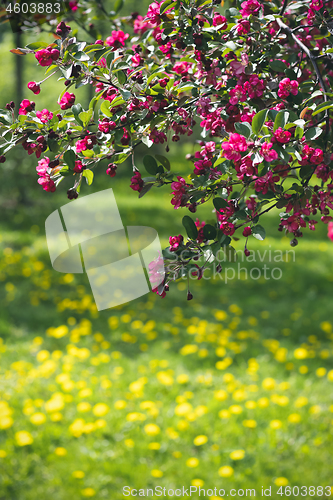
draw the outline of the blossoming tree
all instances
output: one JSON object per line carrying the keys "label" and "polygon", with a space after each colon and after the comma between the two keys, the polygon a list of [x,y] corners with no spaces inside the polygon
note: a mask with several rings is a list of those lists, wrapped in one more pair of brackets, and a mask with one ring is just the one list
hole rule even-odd
{"label": "blossoming tree", "polygon": [[[90,186],[96,174],[114,177],[126,159],[132,156],[133,172],[129,187],[142,197],[152,188],[171,187],[171,203],[174,209],[188,210],[182,221],[187,235],[170,236],[170,246],[163,251],[166,264],[166,278],[156,292],[164,297],[171,281],[187,274],[200,279],[205,268],[221,250],[233,260],[232,241],[236,236],[244,237],[244,253],[249,256],[250,238],[265,239],[265,228],[259,223],[262,215],[274,208],[281,209],[278,230],[290,233],[292,246],[296,246],[304,228],[315,229],[317,213],[324,224],[332,220],[329,209],[333,209],[333,175],[332,134],[330,112],[333,106],[331,87],[333,80],[333,24],[330,13],[333,1],[268,1],[246,0],[220,14],[216,0],[168,0],[152,3],[144,17],[136,13],[126,18],[113,18],[111,35],[89,44],[71,35],[71,28],[62,20],[55,29],[55,43],[36,42],[13,52],[34,55],[40,65],[46,68],[47,78],[55,74],[62,77],[64,87],[53,110],[36,110],[35,102],[25,98],[18,106],[11,101],[1,113],[2,140],[0,162],[5,162],[6,154],[15,146],[23,147],[29,155],[36,154],[38,182],[45,191],[54,192],[66,176],[73,178],[73,187],[66,192],[69,199],[77,199],[84,179]],[[194,124],[200,124],[202,140],[195,155],[187,155],[189,175],[184,179],[174,171],[167,154],[174,143],[182,136],[192,136]],[[135,166],[135,147],[142,142],[148,149],[154,144],[162,144],[166,152],[164,156],[148,154],[143,158],[143,165]],[[87,110],[77,101],[74,90],[83,85],[93,85],[95,92]],[[213,216],[211,221],[201,221],[193,215],[203,203],[212,203]],[[42,82],[31,81],[27,86],[36,96],[41,92]],[[98,164],[107,158],[109,162],[107,169],[98,172]],[[72,2],[72,10],[77,10],[77,2]]]}

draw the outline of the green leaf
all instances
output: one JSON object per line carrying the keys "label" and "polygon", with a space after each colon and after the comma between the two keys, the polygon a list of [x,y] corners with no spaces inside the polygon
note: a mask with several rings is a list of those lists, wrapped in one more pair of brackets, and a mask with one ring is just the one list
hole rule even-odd
{"label": "green leaf", "polygon": [[114,6],[114,12],[117,14],[122,8],[124,4],[124,0],[116,0]]}
{"label": "green leaf", "polygon": [[247,138],[249,138],[252,132],[252,128],[250,124],[247,122],[237,122],[234,124],[236,132],[246,137]]}
{"label": "green leaf", "polygon": [[205,225],[203,228],[203,232],[205,239],[209,240],[213,240],[216,237],[217,231],[215,227],[209,224],[205,224]]}
{"label": "green leaf", "polygon": [[304,134],[304,129],[299,126],[297,126],[295,130],[295,131],[294,135],[296,139],[300,139],[302,138]]}
{"label": "green leaf", "polygon": [[88,185],[91,185],[93,181],[94,175],[94,173],[90,170],[88,169],[83,171],[83,175],[86,179]]}
{"label": "green leaf", "polygon": [[127,79],[126,75],[123,70],[119,70],[121,71],[117,71],[116,76],[120,85],[124,85],[125,84]]}
{"label": "green leaf", "polygon": [[311,165],[305,165],[307,166],[302,166],[299,172],[301,179],[305,179],[310,177],[313,173],[314,171],[314,167]]}
{"label": "green leaf", "polygon": [[94,154],[93,150],[88,150],[90,149],[83,151],[82,152],[83,156],[87,158],[90,158],[94,156]]}
{"label": "green leaf", "polygon": [[71,54],[74,59],[80,61],[86,61],[90,60],[90,57],[85,52],[81,51],[79,52],[78,52]]}
{"label": "green leaf", "polygon": [[252,228],[252,233],[255,238],[262,241],[263,240],[265,239],[266,235],[265,229],[260,225],[259,224],[253,227]]}
{"label": "green leaf", "polygon": [[186,216],[183,217],[182,222],[183,225],[186,231],[189,238],[193,240],[196,240],[198,236],[198,231],[196,226],[194,222],[190,217],[186,215]]}
{"label": "green leaf", "polygon": [[158,172],[159,171],[157,163],[154,157],[150,156],[151,155],[146,155],[145,157],[144,155],[143,162],[144,166],[148,173],[152,175],[156,175]]}
{"label": "green leaf", "polygon": [[177,260],[177,254],[174,252],[170,251],[169,247],[167,248],[162,250],[162,254],[165,259],[172,260],[174,261]]}
{"label": "green leaf", "polygon": [[284,72],[287,67],[283,61],[279,60],[274,60],[269,63],[269,67],[274,71],[279,72]]}
{"label": "green leaf", "polygon": [[308,140],[313,140],[320,136],[321,135],[323,131],[321,128],[317,127],[312,127],[305,132],[305,139]]}
{"label": "green leaf", "polygon": [[166,0],[165,3],[164,1],[160,7],[160,15],[161,15],[166,11],[171,8],[177,5],[177,2],[175,2],[172,0]]}
{"label": "green leaf", "polygon": [[108,117],[112,117],[113,115],[110,111],[110,102],[106,100],[104,100],[101,105],[100,110],[102,113]]}
{"label": "green leaf", "polygon": [[80,118],[82,122],[84,127],[86,127],[90,120],[93,114],[93,110],[91,107],[88,111],[84,111],[80,113],[79,114],[79,118]]}
{"label": "green leaf", "polygon": [[71,150],[68,150],[64,153],[63,158],[65,162],[69,167],[72,171],[74,169],[75,165],[76,155],[74,151],[70,149]]}
{"label": "green leaf", "polygon": [[155,157],[162,165],[167,171],[170,171],[171,168],[170,161],[164,156],[156,154]]}
{"label": "green leaf", "polygon": [[34,42],[27,44],[26,47],[27,48],[31,50],[38,50],[38,49],[47,47],[49,44],[45,42]]}
{"label": "green leaf", "polygon": [[312,114],[312,116],[314,116],[324,111],[333,107],[333,101],[327,101],[319,105],[316,109]]}
{"label": "green leaf", "polygon": [[81,125],[83,126],[83,124],[80,118],[79,119],[79,115],[83,110],[81,104],[76,104],[71,107],[71,110],[73,113],[77,122]]}
{"label": "green leaf", "polygon": [[284,128],[288,121],[289,116],[289,112],[285,111],[280,111],[276,116],[274,123],[273,131],[276,131],[279,127]]}
{"label": "green leaf", "polygon": [[268,113],[268,109],[264,109],[260,111],[253,117],[252,124],[252,129],[254,134],[257,135],[258,135],[266,119],[267,113]]}
{"label": "green leaf", "polygon": [[154,183],[148,183],[144,185],[139,194],[139,198],[141,198],[148,192],[149,192],[152,187],[153,187]]}
{"label": "green leaf", "polygon": [[214,198],[213,200],[213,204],[216,210],[218,210],[226,208],[229,206],[226,200],[222,198]]}

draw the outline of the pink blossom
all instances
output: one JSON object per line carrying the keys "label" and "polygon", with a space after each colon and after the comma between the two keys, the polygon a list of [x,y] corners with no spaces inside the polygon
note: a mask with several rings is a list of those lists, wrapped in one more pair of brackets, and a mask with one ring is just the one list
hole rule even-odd
{"label": "pink blossom", "polygon": [[233,223],[226,221],[225,221],[221,223],[220,228],[225,235],[231,236],[233,235],[235,231],[235,227]]}
{"label": "pink blossom", "polygon": [[138,191],[140,193],[142,190],[144,185],[144,181],[142,179],[140,172],[136,171],[132,177],[130,186],[134,191]]}
{"label": "pink blossom", "polygon": [[69,7],[73,12],[77,11],[78,7],[78,0],[72,0],[70,1],[69,2]]}
{"label": "pink blossom", "polygon": [[170,251],[174,251],[179,249],[178,248],[182,245],[183,241],[183,236],[181,235],[177,235],[179,236],[170,236],[169,239],[170,247]]}
{"label": "pink blossom", "polygon": [[330,238],[332,242],[333,240],[333,222],[329,222],[328,225],[328,234],[329,240]]}
{"label": "pink blossom", "polygon": [[289,97],[290,93],[293,95],[297,95],[298,91],[298,87],[299,85],[297,81],[296,80],[292,80],[292,81],[288,78],[284,78],[279,84],[278,96],[281,98]]}
{"label": "pink blossom", "polygon": [[229,102],[233,105],[237,105],[239,101],[240,102],[245,102],[247,97],[246,93],[242,86],[237,84],[235,88],[230,90],[229,95],[230,95]]}
{"label": "pink blossom", "polygon": [[49,167],[49,161],[50,161],[48,157],[45,157],[38,161],[38,165],[36,168],[38,175],[43,175],[48,172],[47,171]]}
{"label": "pink blossom", "polygon": [[321,0],[312,0],[312,1],[309,8],[315,11],[319,11],[323,6],[323,1]]}
{"label": "pink blossom", "polygon": [[265,194],[270,190],[274,191],[274,186],[273,175],[271,171],[268,171],[264,176],[256,178],[255,183],[255,191],[257,192],[261,192]]}
{"label": "pink blossom", "polygon": [[261,7],[260,3],[256,0],[248,0],[241,3],[242,10],[241,8],[240,12],[241,14],[244,18],[248,17],[252,14],[256,15]]}
{"label": "pink blossom", "polygon": [[144,20],[143,16],[139,15],[138,15],[134,21],[134,27],[133,25],[134,31],[134,33],[141,35],[149,29],[153,27],[153,25],[147,21],[144,21]]}
{"label": "pink blossom", "polygon": [[66,91],[58,103],[59,104],[61,109],[64,110],[71,108],[71,107],[75,102],[75,97],[74,93],[70,93]]}
{"label": "pink blossom", "polygon": [[19,115],[27,115],[28,112],[32,111],[35,107],[35,103],[34,101],[30,101],[27,99],[23,99],[21,103],[20,102]]}
{"label": "pink blossom", "polygon": [[171,186],[173,198],[170,203],[174,206],[174,209],[177,209],[181,207],[181,206],[185,206],[187,201],[186,191],[185,187],[187,187],[187,183],[186,182],[181,176],[177,176],[177,181],[172,182]]}
{"label": "pink blossom", "polygon": [[32,91],[36,95],[40,93],[41,90],[40,85],[35,82],[32,81],[27,84],[28,89]]}
{"label": "pink blossom", "polygon": [[49,46],[49,47],[44,48],[39,50],[35,53],[35,56],[38,61],[40,65],[45,67],[50,65],[59,58],[60,53],[58,49],[53,48]]}
{"label": "pink blossom", "polygon": [[106,41],[106,45],[113,47],[115,49],[125,46],[125,42],[129,36],[129,34],[125,34],[123,31],[119,30],[120,31],[112,31],[112,32],[111,36],[107,37]]}
{"label": "pink blossom", "polygon": [[40,119],[41,122],[45,124],[50,120],[53,118],[53,113],[47,110],[48,109],[44,109],[41,111],[37,111],[36,113],[36,117]]}
{"label": "pink blossom", "polygon": [[227,18],[216,12],[214,15],[213,22],[213,26],[217,27],[218,25],[219,29],[219,30],[223,30],[227,29],[228,23]]}
{"label": "pink blossom", "polygon": [[275,129],[274,135],[275,139],[280,143],[284,144],[288,142],[290,142],[289,141],[291,137],[291,133],[287,131],[286,131],[280,127],[276,130]]}
{"label": "pink blossom", "polygon": [[229,141],[223,142],[221,146],[224,151],[224,155],[227,159],[232,160],[240,160],[241,156],[240,152],[243,152],[247,150],[247,145],[246,138],[237,133],[234,133],[229,136]]}
{"label": "pink blossom", "polygon": [[270,162],[274,161],[274,160],[278,159],[278,155],[276,151],[272,149],[273,143],[269,142],[271,143],[264,142],[266,143],[263,143],[261,149],[260,154],[264,157],[265,161]]}
{"label": "pink blossom", "polygon": [[257,75],[251,75],[248,82],[247,80],[244,85],[244,89],[248,92],[248,94],[251,99],[258,98],[262,97],[265,86],[263,80],[260,80]]}
{"label": "pink blossom", "polygon": [[233,74],[238,75],[245,73],[245,70],[248,64],[248,56],[246,53],[242,53],[241,56],[241,61],[232,61],[230,64]]}
{"label": "pink blossom", "polygon": [[54,181],[50,178],[50,174],[48,174],[49,163],[49,159],[50,158],[46,157],[38,161],[38,165],[36,168],[37,172],[39,176],[38,183],[42,186],[45,191],[49,192],[53,192],[57,189],[56,188]]}
{"label": "pink blossom", "polygon": [[238,20],[238,23],[236,27],[236,31],[238,35],[244,35],[250,32],[250,30],[251,26],[249,21],[245,19],[240,19],[242,20]]}
{"label": "pink blossom", "polygon": [[191,63],[183,61],[178,61],[180,62],[175,63],[172,69],[174,71],[178,74],[183,76],[187,74],[190,67],[191,68],[193,64],[194,63]]}
{"label": "pink blossom", "polygon": [[141,64],[142,60],[141,56],[139,55],[141,54],[135,54],[135,55],[131,57],[132,65],[133,67],[137,67]]}

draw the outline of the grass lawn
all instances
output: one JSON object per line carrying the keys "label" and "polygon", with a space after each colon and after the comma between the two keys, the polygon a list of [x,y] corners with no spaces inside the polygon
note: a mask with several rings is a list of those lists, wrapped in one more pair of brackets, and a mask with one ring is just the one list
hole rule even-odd
{"label": "grass lawn", "polygon": [[[0,296],[0,353],[0,500],[32,500],[49,497],[55,500],[72,498],[121,499],[123,486],[139,489],[160,486],[172,489],[192,486],[192,498],[200,498],[193,488],[216,489],[211,498],[227,498],[231,488],[253,488],[261,496],[261,487],[272,488],[272,497],[278,499],[288,486],[304,486],[302,498],[318,498],[322,496],[318,486],[329,486],[323,494],[330,492],[332,485],[333,400],[331,293],[333,278],[333,246],[327,238],[325,227],[304,235],[295,251],[286,258],[284,253],[290,249],[289,240],[276,231],[278,218],[267,215],[268,236],[264,242],[251,241],[249,248],[256,252],[256,262],[239,264],[249,272],[253,268],[280,267],[282,279],[245,278],[246,271],[242,271],[239,278],[225,282],[225,266],[238,271],[238,263],[223,265],[222,279],[193,281],[190,286],[195,299],[186,302],[186,281],[179,281],[163,300],[151,293],[119,308],[97,313],[86,276],[58,273],[52,269],[46,248],[44,219],[66,201],[64,195],[43,193],[36,184],[32,205],[4,209],[1,225]],[[128,188],[128,176],[118,176],[97,185],[96,190],[112,186],[125,225],[149,225],[157,230],[165,248],[169,235],[182,232],[180,212],[173,211],[167,190],[150,191],[141,201]],[[186,147],[172,163],[174,170],[185,171],[182,157]],[[270,255],[276,256],[276,249],[285,256],[282,262],[271,262]],[[210,217],[206,208],[198,217]],[[222,488],[226,491],[223,497],[217,491]],[[241,249],[239,241],[234,248]]]}

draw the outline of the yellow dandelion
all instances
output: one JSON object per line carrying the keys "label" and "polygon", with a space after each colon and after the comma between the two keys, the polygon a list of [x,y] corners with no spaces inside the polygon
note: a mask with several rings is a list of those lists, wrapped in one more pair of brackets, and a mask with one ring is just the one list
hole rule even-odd
{"label": "yellow dandelion", "polygon": [[262,387],[267,390],[272,390],[276,387],[276,383],[274,379],[272,378],[265,378],[262,383]]}
{"label": "yellow dandelion", "polygon": [[155,436],[160,433],[160,427],[157,425],[152,423],[144,426],[144,430],[147,435],[151,436]]}
{"label": "yellow dandelion", "polygon": [[83,471],[77,470],[78,471],[73,471],[72,473],[72,477],[79,479],[81,479],[85,477],[85,473]]}
{"label": "yellow dandelion", "polygon": [[257,426],[257,422],[256,421],[252,419],[247,419],[249,420],[244,420],[243,422],[243,426],[249,428],[255,428]]}
{"label": "yellow dandelion", "polygon": [[226,478],[231,477],[233,475],[234,471],[234,469],[230,466],[222,466],[218,471],[219,476]]}
{"label": "yellow dandelion", "polygon": [[77,410],[80,412],[88,412],[91,408],[91,404],[87,402],[82,402],[77,405]]}
{"label": "yellow dandelion", "polygon": [[126,439],[124,442],[126,447],[131,448],[133,448],[135,445],[134,441],[132,440],[134,439]]}
{"label": "yellow dandelion", "polygon": [[195,440],[193,441],[195,446],[200,446],[206,443],[207,443],[208,439],[207,436],[203,435],[199,435],[193,439]]}
{"label": "yellow dandelion", "polygon": [[61,447],[57,447],[54,452],[56,455],[62,457],[67,455],[67,450],[65,448]]}
{"label": "yellow dandelion", "polygon": [[301,420],[301,416],[297,413],[293,413],[288,416],[288,421],[291,423],[299,423]]}
{"label": "yellow dandelion", "polygon": [[114,408],[117,409],[125,409],[127,405],[127,402],[123,400],[117,400],[114,404]]}
{"label": "yellow dandelion", "polygon": [[92,409],[94,415],[99,417],[104,416],[108,413],[110,409],[108,405],[104,403],[98,403],[93,407],[93,411]]}
{"label": "yellow dandelion", "polygon": [[198,466],[199,464],[199,460],[197,458],[193,457],[188,459],[187,458],[186,465],[186,466],[190,468],[194,468]]}
{"label": "yellow dandelion", "polygon": [[82,490],[81,491],[82,496],[87,497],[91,497],[95,496],[96,492],[93,488],[86,488]]}
{"label": "yellow dandelion", "polygon": [[31,415],[30,420],[34,425],[40,425],[46,422],[46,418],[45,414],[41,413],[42,412],[38,412]]}
{"label": "yellow dandelion", "polygon": [[297,359],[301,359],[299,360],[306,359],[308,356],[308,351],[304,348],[298,348],[294,350],[294,357]]}
{"label": "yellow dandelion", "polygon": [[151,475],[156,478],[160,478],[163,477],[163,472],[161,470],[157,469],[154,469],[151,471]]}
{"label": "yellow dandelion", "polygon": [[280,420],[276,419],[274,420],[272,420],[269,425],[270,425],[270,428],[276,430],[276,429],[280,429],[282,426],[282,422]]}
{"label": "yellow dandelion", "polygon": [[201,479],[194,479],[191,481],[191,485],[197,487],[202,487],[204,485],[204,481]]}
{"label": "yellow dandelion", "polygon": [[326,368],[322,367],[318,368],[316,371],[316,375],[321,378],[321,377],[325,376],[327,371]]}
{"label": "yellow dandelion", "polygon": [[245,455],[245,451],[243,450],[236,450],[232,452],[231,451],[230,455],[229,455],[232,460],[241,460],[243,459]]}
{"label": "yellow dandelion", "polygon": [[26,431],[20,431],[15,433],[15,440],[18,446],[24,446],[29,445],[33,443],[33,439],[32,434]]}
{"label": "yellow dandelion", "polygon": [[148,448],[152,450],[159,450],[161,447],[160,443],[156,442],[151,442],[153,443],[149,443]]}
{"label": "yellow dandelion", "polygon": [[287,486],[289,483],[288,479],[284,477],[280,477],[276,478],[274,482],[276,486]]}

